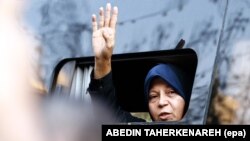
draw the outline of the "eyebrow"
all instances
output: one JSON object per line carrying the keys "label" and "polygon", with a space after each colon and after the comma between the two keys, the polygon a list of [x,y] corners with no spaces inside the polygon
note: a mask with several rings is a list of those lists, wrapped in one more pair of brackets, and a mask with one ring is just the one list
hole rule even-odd
{"label": "eyebrow", "polygon": [[[173,88],[169,86],[170,87],[166,87],[163,89],[166,89],[170,91],[175,91],[175,92],[177,91]],[[158,91],[152,88],[148,91],[150,92],[151,91]]]}

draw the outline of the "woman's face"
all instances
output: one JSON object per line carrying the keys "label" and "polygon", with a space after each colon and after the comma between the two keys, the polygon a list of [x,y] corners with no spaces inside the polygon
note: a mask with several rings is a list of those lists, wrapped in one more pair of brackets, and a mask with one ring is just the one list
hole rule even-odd
{"label": "woman's face", "polygon": [[156,121],[176,121],[181,120],[183,115],[185,103],[184,99],[173,89],[166,83],[162,79],[158,78],[154,78],[156,79],[153,79],[149,92],[149,101],[148,105],[150,114],[153,120]]}

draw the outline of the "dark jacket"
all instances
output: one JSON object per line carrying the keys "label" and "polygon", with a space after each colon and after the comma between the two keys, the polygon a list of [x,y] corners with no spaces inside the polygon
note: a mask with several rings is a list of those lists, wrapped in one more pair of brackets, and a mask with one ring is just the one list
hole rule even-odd
{"label": "dark jacket", "polygon": [[112,72],[111,72],[102,78],[100,79],[94,79],[93,74],[93,70],[91,74],[91,79],[88,90],[90,94],[91,98],[94,103],[96,102],[104,104],[108,109],[112,111],[112,113],[116,116],[116,120],[119,122],[145,122],[145,120],[143,119],[132,116],[129,112],[123,110],[120,106],[117,100],[115,89],[112,78]]}

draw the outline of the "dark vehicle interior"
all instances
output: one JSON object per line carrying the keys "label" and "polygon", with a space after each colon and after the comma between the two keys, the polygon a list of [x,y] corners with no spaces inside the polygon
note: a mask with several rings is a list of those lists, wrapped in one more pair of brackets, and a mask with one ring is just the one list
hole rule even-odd
{"label": "dark vehicle interior", "polygon": [[[145,103],[144,92],[144,80],[149,69],[155,65],[159,63],[169,63],[175,65],[185,72],[188,82],[186,87],[186,91],[190,96],[192,93],[193,85],[195,77],[197,65],[198,61],[196,53],[191,49],[180,49],[176,48],[176,49],[156,51],[134,53],[118,54],[113,55],[112,60],[112,69],[113,79],[116,90],[118,101],[122,108],[127,111],[136,113],[139,112],[148,112],[147,107]],[[94,57],[82,57],[80,58],[70,58],[64,59],[58,63],[54,70],[54,72],[50,89],[50,93],[58,92],[66,94],[72,93],[72,88],[75,89],[80,89],[74,84],[74,80],[78,76],[74,73],[76,69],[84,71],[85,68],[92,67],[94,64]],[[59,77],[60,72],[66,67],[68,80],[67,86],[60,86]],[[88,83],[87,81],[84,88],[82,86],[80,91],[87,91]],[[88,74],[83,77],[88,77],[87,79],[89,82],[90,77]],[[86,79],[80,83],[85,83]]]}

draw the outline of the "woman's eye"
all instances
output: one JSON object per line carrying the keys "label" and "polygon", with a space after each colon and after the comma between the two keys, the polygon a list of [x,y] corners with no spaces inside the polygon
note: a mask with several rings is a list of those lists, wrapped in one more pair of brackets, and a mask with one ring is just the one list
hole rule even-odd
{"label": "woman's eye", "polygon": [[155,94],[150,94],[149,97],[151,99],[156,98],[158,96]]}
{"label": "woman's eye", "polygon": [[170,91],[170,94],[175,94],[175,91]]}
{"label": "woman's eye", "polygon": [[177,93],[174,91],[170,91],[166,93],[169,94],[167,95],[173,96]]}

